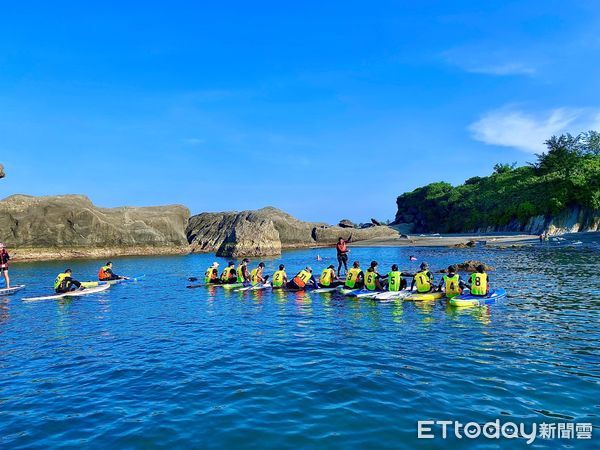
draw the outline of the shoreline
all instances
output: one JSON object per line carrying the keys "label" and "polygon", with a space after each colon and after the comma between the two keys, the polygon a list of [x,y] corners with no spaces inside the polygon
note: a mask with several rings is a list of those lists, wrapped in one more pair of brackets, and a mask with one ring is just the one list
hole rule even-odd
{"label": "shoreline", "polygon": [[350,243],[354,247],[451,247],[465,245],[457,248],[470,248],[465,244],[470,241],[485,241],[487,247],[510,245],[529,244],[539,242],[539,238],[535,235],[518,233],[510,234],[505,233],[501,234],[492,233],[486,234],[472,234],[440,235],[422,235],[408,236],[408,238],[378,238],[362,241]]}
{"label": "shoreline", "polygon": [[141,246],[133,246],[129,247],[107,247],[103,248],[91,247],[57,248],[28,248],[24,247],[8,248],[8,251],[11,257],[11,264],[48,261],[55,260],[96,259],[102,259],[119,257],[140,256],[163,256],[189,254],[189,249],[187,246],[183,247],[163,247]]}

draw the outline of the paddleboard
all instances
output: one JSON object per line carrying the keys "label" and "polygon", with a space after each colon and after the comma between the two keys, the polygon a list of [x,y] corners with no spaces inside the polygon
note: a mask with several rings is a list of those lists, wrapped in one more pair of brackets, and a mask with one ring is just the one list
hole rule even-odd
{"label": "paddleboard", "polygon": [[362,289],[360,290],[355,290],[347,294],[346,295],[346,296],[356,298],[370,298],[374,297],[378,294],[383,293],[382,291],[371,291],[366,289]]}
{"label": "paddleboard", "polygon": [[135,282],[141,279],[145,278],[145,274],[137,277],[130,277],[121,279],[101,281],[90,281],[81,283],[83,287],[88,288],[95,287],[101,285],[107,285],[105,284],[111,285],[129,282]]}
{"label": "paddleboard", "polygon": [[253,286],[243,287],[235,290],[235,292],[254,291],[267,289],[271,287],[271,283],[263,283],[265,284],[260,284]]}
{"label": "paddleboard", "polygon": [[327,288],[318,288],[310,291],[313,293],[329,293],[337,291],[339,289],[336,287],[331,287]]}
{"label": "paddleboard", "polygon": [[412,301],[428,301],[437,300],[442,298],[446,295],[442,292],[432,292],[428,293],[415,293],[404,297],[405,300]]}
{"label": "paddleboard", "polygon": [[413,293],[413,291],[409,290],[403,290],[399,291],[390,291],[379,293],[373,297],[376,300],[382,300],[380,301],[399,299],[405,298]]}
{"label": "paddleboard", "polygon": [[75,297],[89,295],[101,292],[109,289],[111,285],[106,284],[100,286],[89,288],[82,290],[77,290],[62,294],[58,294],[47,296],[27,298],[23,298],[24,301],[28,301],[47,300],[59,299],[69,297]]}
{"label": "paddleboard", "polygon": [[479,306],[495,302],[496,300],[501,299],[506,297],[506,291],[502,287],[497,289],[493,289],[485,296],[474,296],[470,294],[463,294],[459,296],[455,297],[449,301],[450,305],[457,307],[468,307]]}
{"label": "paddleboard", "polygon": [[25,285],[17,285],[10,288],[6,288],[0,289],[0,297],[2,296],[6,296],[11,295],[25,288]]}
{"label": "paddleboard", "polygon": [[345,296],[352,292],[359,290],[357,289],[353,289],[347,288],[343,286],[339,286],[337,289],[338,292]]}
{"label": "paddleboard", "polygon": [[222,287],[227,290],[236,289],[244,286],[243,283],[232,283],[230,284],[223,284]]}

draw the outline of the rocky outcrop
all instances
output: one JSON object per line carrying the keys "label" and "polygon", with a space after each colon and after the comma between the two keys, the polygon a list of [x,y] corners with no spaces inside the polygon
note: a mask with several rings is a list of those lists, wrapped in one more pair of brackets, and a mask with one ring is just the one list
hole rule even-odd
{"label": "rocky outcrop", "polygon": [[[462,263],[455,264],[458,270],[464,272],[476,272],[478,266],[483,264],[485,272],[496,271],[494,267],[490,266],[483,262],[474,260],[469,260]],[[443,269],[438,272],[443,273],[447,273],[447,269]]]}
{"label": "rocky outcrop", "polygon": [[322,223],[303,222],[276,208],[268,207],[255,211],[204,213],[191,217],[186,233],[192,252],[216,252],[222,256],[253,256],[278,254],[284,249],[334,245],[340,236],[352,242],[382,237],[397,237],[398,232],[386,226],[374,226],[365,230],[332,226]]}
{"label": "rocky outcrop", "polygon": [[21,195],[15,195],[0,201],[0,240],[15,250],[20,257],[27,259],[29,254],[54,255],[69,257],[83,253],[87,256],[92,255],[96,252],[103,255],[118,254],[150,254],[187,252],[187,242],[185,231],[190,212],[182,206],[98,208],[87,197],[75,195],[36,197]]}
{"label": "rocky outcrop", "polygon": [[5,177],[4,168],[4,167],[1,163],[0,165],[0,179]]}
{"label": "rocky outcrop", "polygon": [[354,228],[355,226],[355,224],[351,221],[348,219],[342,219],[338,224],[339,227],[346,228]]}

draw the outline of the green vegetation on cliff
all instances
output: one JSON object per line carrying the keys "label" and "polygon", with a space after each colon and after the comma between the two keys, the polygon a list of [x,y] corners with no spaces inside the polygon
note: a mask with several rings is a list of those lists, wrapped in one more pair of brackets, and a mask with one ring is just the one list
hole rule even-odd
{"label": "green vegetation on cliff", "polygon": [[546,140],[547,151],[537,155],[537,161],[528,166],[520,167],[504,164],[497,164],[492,175],[485,177],[473,177],[456,187],[444,182],[433,183],[397,197],[398,212],[395,219],[395,223],[413,223],[417,232],[460,232],[490,227],[504,227],[517,221],[523,225],[530,218],[537,215],[552,216],[574,206],[595,210],[600,209],[600,133],[592,131],[575,136],[568,134]]}

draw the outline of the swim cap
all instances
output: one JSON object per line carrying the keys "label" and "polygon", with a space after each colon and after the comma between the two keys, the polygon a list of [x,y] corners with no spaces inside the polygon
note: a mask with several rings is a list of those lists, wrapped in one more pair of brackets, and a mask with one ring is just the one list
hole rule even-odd
{"label": "swim cap", "polygon": [[429,266],[427,262],[422,262],[420,266],[420,268],[424,270],[425,269],[429,268]]}
{"label": "swim cap", "polygon": [[398,271],[398,266],[397,264],[393,264],[392,267],[392,271]]}

